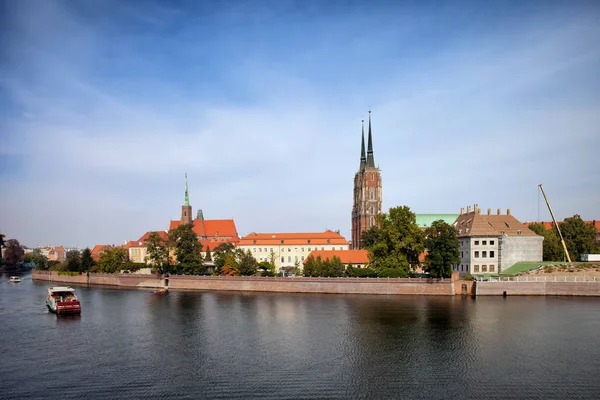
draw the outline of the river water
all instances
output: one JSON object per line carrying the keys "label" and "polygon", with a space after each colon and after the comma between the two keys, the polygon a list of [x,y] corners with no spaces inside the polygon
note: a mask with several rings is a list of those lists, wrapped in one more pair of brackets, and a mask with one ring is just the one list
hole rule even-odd
{"label": "river water", "polygon": [[432,399],[453,398],[490,399],[600,399],[600,298],[538,297],[479,298],[403,296],[274,294],[238,292],[172,292],[166,296],[153,295],[151,291],[75,286],[83,306],[81,317],[57,317],[44,307],[48,282],[32,281],[30,274],[23,274],[21,284],[9,283],[7,273],[0,276],[0,399],[103,399],[124,398],[163,399]]}

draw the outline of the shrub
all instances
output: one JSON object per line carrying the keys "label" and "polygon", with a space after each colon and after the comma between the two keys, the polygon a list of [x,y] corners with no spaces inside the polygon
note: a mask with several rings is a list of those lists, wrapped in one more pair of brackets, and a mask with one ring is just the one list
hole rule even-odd
{"label": "shrub", "polygon": [[473,276],[469,273],[467,273],[464,277],[463,279],[466,280],[473,280]]}

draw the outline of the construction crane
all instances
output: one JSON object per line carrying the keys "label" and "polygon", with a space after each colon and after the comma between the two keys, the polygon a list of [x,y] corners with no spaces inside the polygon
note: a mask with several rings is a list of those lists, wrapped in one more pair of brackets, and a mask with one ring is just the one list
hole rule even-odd
{"label": "construction crane", "polygon": [[558,224],[555,218],[549,202],[546,195],[542,184],[538,184],[539,188],[540,188],[548,208],[552,218],[553,222],[557,229],[560,240],[566,256],[568,262],[570,263],[571,259],[565,242],[561,232]]}

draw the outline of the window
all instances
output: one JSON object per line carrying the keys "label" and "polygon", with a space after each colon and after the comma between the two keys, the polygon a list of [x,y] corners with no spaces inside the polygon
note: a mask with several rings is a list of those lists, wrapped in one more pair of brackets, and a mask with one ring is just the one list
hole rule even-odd
{"label": "window", "polygon": [[253,240],[253,244],[256,244],[256,240]]}
{"label": "window", "polygon": [[492,258],[494,258],[495,254],[495,251],[490,251],[489,253],[489,257]]}
{"label": "window", "polygon": [[295,256],[295,262],[298,262],[298,256]]}
{"label": "window", "polygon": [[464,254],[461,250],[461,258],[465,257],[464,256]]}
{"label": "window", "polygon": [[305,260],[305,256],[301,256],[301,260],[304,261]]}
{"label": "window", "polygon": [[309,245],[311,242],[310,238],[307,242]]}
{"label": "window", "polygon": [[474,257],[477,258],[479,258],[479,251],[475,251],[474,253]]}
{"label": "window", "polygon": [[343,247],[340,247],[340,250],[343,250]]}
{"label": "window", "polygon": [[489,265],[489,272],[495,272],[495,266],[493,265]]}
{"label": "window", "polygon": [[374,198],[374,193],[372,189],[370,191],[370,200],[373,200]]}
{"label": "window", "polygon": [[487,245],[487,241],[483,240],[485,241],[482,241],[482,245]]}
{"label": "window", "polygon": [[479,271],[479,265],[474,265],[474,272],[478,273]]}
{"label": "window", "polygon": [[308,252],[311,252],[311,247],[308,247]]}
{"label": "window", "polygon": [[373,227],[374,225],[374,218],[375,217],[371,216],[370,221],[370,226]]}
{"label": "window", "polygon": [[324,247],[321,248],[324,252],[325,248]]}
{"label": "window", "polygon": [[330,239],[327,239],[327,244],[330,244]]}
{"label": "window", "polygon": [[301,248],[301,252],[304,252],[304,248]]}
{"label": "window", "polygon": [[482,265],[482,272],[487,272],[487,265]]}
{"label": "window", "polygon": [[281,240],[281,244],[285,243],[284,242],[284,240]]}
{"label": "window", "polygon": [[291,262],[291,256],[288,256],[288,262]]}
{"label": "window", "polygon": [[487,251],[482,251],[482,258],[487,258]]}
{"label": "window", "polygon": [[295,248],[294,251],[297,252],[298,250],[298,248]]}
{"label": "window", "polygon": [[291,252],[291,248],[288,248],[288,252]]}
{"label": "window", "polygon": [[282,264],[284,262],[284,258],[282,255],[281,260]]}
{"label": "window", "polygon": [[273,248],[270,248],[270,252],[273,252]]}
{"label": "window", "polygon": [[517,234],[520,235],[522,234],[522,231],[521,230],[517,230]]}
{"label": "window", "polygon": [[479,245],[479,241],[477,239],[474,243],[474,245]]}
{"label": "window", "polygon": [[371,173],[371,181],[374,181],[374,173]]}
{"label": "window", "polygon": [[490,240],[490,245],[494,245],[494,241],[492,240]]}

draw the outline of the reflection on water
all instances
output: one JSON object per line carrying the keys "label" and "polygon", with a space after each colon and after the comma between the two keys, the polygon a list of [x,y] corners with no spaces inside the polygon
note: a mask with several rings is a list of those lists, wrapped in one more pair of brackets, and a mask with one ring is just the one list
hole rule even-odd
{"label": "reflection on water", "polygon": [[82,316],[56,317],[45,309],[46,282],[32,282],[26,275],[20,287],[0,280],[0,349],[3,361],[0,365],[0,392],[3,398],[255,398],[485,398],[596,398],[600,391],[599,364],[600,299],[570,298],[486,298],[278,294],[235,292],[174,292],[161,296],[150,290],[130,290],[81,286],[76,289],[82,303]]}

